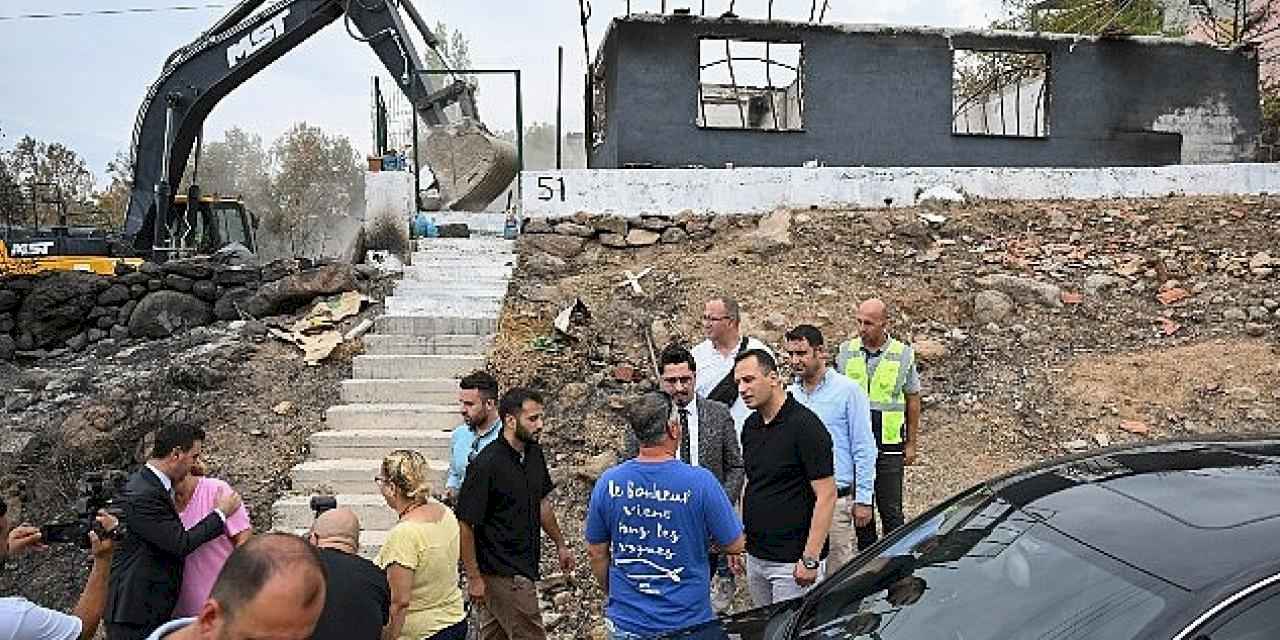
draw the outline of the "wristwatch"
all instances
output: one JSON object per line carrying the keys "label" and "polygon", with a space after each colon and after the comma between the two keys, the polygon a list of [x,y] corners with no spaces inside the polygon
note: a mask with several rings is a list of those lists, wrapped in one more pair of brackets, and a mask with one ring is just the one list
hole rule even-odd
{"label": "wristwatch", "polygon": [[816,570],[820,567],[819,559],[806,556],[802,556],[801,561],[802,564],[806,570]]}

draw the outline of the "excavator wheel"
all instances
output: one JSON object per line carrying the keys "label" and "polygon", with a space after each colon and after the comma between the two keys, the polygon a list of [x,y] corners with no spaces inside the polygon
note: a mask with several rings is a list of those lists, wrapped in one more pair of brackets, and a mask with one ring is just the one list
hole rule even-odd
{"label": "excavator wheel", "polygon": [[519,170],[515,145],[493,136],[481,123],[468,119],[456,123],[428,128],[425,144],[425,160],[438,181],[445,209],[461,211],[482,211],[505,191]]}

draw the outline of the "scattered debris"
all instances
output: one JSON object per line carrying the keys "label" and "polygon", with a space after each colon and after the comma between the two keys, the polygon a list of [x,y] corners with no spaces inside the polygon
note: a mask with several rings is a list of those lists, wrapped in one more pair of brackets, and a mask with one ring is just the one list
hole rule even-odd
{"label": "scattered debris", "polygon": [[1139,435],[1145,435],[1150,433],[1150,428],[1144,422],[1131,420],[1122,420],[1118,426],[1119,429],[1126,432]]}
{"label": "scattered debris", "polygon": [[569,337],[574,337],[574,327],[589,323],[591,318],[590,311],[580,298],[575,298],[571,304],[563,308],[554,319],[553,325],[557,332]]}
{"label": "scattered debris", "polygon": [[649,266],[642,270],[639,274],[635,274],[630,270],[623,271],[624,277],[623,281],[619,282],[617,286],[620,288],[629,285],[635,295],[644,295],[644,291],[638,281],[653,271],[653,267]]}
{"label": "scattered debris", "polygon": [[1173,287],[1160,291],[1156,296],[1158,301],[1164,305],[1169,305],[1184,300],[1190,296],[1190,292],[1180,287]]}

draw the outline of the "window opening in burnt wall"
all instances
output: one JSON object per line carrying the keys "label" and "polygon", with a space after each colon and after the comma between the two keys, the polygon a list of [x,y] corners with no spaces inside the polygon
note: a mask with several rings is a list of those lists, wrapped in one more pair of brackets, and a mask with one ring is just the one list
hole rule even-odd
{"label": "window opening in burnt wall", "polygon": [[803,129],[803,46],[798,43],[721,39],[701,39],[700,44],[700,78],[697,109],[697,123],[698,127],[775,131],[798,131]]}
{"label": "window opening in burnt wall", "polygon": [[1049,58],[1048,53],[955,49],[953,60],[953,134],[1032,138],[1046,138],[1049,134]]}

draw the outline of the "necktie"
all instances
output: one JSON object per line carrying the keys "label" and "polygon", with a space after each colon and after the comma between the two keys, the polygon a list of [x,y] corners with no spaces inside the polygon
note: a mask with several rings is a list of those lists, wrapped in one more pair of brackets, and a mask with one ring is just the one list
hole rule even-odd
{"label": "necktie", "polygon": [[682,429],[682,434],[680,448],[680,459],[687,463],[691,463],[690,446],[690,435],[688,431],[688,409],[681,408],[679,411],[679,416]]}

